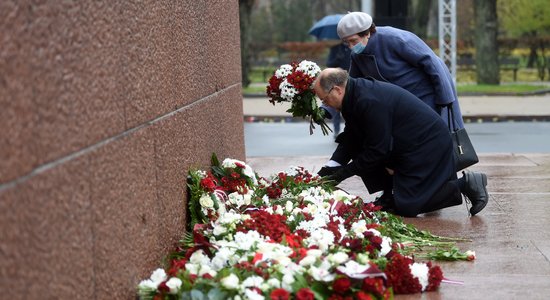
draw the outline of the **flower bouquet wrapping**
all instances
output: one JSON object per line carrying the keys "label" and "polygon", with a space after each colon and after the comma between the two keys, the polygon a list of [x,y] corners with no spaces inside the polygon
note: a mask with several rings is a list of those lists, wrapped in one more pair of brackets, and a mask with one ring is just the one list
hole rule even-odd
{"label": "flower bouquet wrapping", "polygon": [[267,88],[267,96],[271,98],[269,101],[273,104],[283,102],[291,102],[291,108],[286,111],[290,113],[295,117],[309,117],[310,123],[310,135],[315,127],[313,123],[319,124],[324,135],[332,131],[325,121],[325,111],[318,106],[315,94],[312,87],[312,83],[319,74],[321,70],[317,64],[310,61],[304,60],[301,62],[281,65],[274,73],[270,79]]}
{"label": "flower bouquet wrapping", "polygon": [[301,167],[294,167],[266,178],[261,178],[244,162],[226,158],[221,164],[213,154],[211,170],[190,170],[188,179],[191,226],[173,253],[169,254],[166,267],[155,270],[150,277],[138,283],[139,299],[390,299],[394,293],[417,293],[436,290],[444,278],[440,267],[428,262],[417,261],[418,257],[452,260],[470,260],[472,253],[465,254],[457,250],[451,255],[450,249],[457,249],[452,242],[404,224],[400,218],[381,211],[377,207],[339,189]]}

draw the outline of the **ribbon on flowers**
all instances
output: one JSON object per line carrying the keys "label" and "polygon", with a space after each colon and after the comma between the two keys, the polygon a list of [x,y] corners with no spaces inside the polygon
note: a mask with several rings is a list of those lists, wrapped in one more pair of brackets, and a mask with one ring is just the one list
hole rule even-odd
{"label": "ribbon on flowers", "polygon": [[350,259],[344,266],[339,266],[335,269],[339,272],[346,275],[351,278],[358,279],[370,278],[379,277],[386,279],[386,274],[379,269],[373,265],[363,265],[356,262]]}
{"label": "ribbon on flowers", "polygon": [[464,285],[464,281],[455,280],[451,280],[446,278],[443,278],[441,282],[443,283],[454,284],[460,285]]}

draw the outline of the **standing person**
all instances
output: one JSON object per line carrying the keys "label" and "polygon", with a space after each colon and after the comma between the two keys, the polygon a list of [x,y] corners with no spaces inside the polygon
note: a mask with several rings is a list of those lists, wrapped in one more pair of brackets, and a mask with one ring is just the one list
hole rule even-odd
{"label": "standing person", "polygon": [[410,32],[387,26],[376,27],[371,16],[363,12],[352,12],[345,15],[339,22],[337,26],[338,35],[352,50],[349,73],[350,77],[371,77],[378,80],[385,81],[395,84],[407,90],[419,98],[441,115],[442,119],[447,122],[447,109],[442,106],[452,105],[456,128],[464,128],[463,122],[455,86],[448,68],[440,58],[433,52],[431,48],[417,36]]}
{"label": "standing person", "polygon": [[317,173],[321,176],[327,176],[338,183],[354,175],[361,177],[369,193],[384,191],[383,195],[374,203],[399,215],[410,217],[463,203],[461,193],[470,199],[472,205],[470,212],[472,216],[480,212],[488,203],[488,194],[486,189],[487,177],[484,173],[464,172],[462,177],[458,180],[454,167],[453,144],[446,124],[437,113],[415,96],[404,89],[392,84],[371,79],[349,77],[347,72],[341,69],[328,68],[323,70],[313,84],[314,91],[324,104],[341,112],[346,124],[344,130],[337,138],[338,146],[327,165]]}
{"label": "standing person", "polygon": [[[336,67],[346,70],[349,70],[350,64],[350,60],[351,50],[347,46],[342,43],[332,46],[330,49],[329,55],[326,63],[327,67],[335,68]],[[340,131],[341,121],[341,114],[333,109],[329,107],[324,106],[324,108],[328,110],[332,120],[334,132],[334,136],[335,140]]]}

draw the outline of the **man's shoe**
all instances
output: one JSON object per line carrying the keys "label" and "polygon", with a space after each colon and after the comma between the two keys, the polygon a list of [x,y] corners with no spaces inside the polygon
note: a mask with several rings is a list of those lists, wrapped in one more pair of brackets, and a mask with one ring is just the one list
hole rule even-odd
{"label": "man's shoe", "polygon": [[473,216],[480,212],[487,205],[488,199],[488,193],[486,188],[487,182],[487,178],[486,174],[482,173],[472,172],[462,172],[465,179],[465,184],[464,191],[460,191],[471,201],[472,205],[470,209],[470,214]]}
{"label": "man's shoe", "polygon": [[381,206],[382,208],[381,209],[382,211],[393,212],[395,211],[395,201],[393,197],[393,194],[389,193],[385,193],[380,196],[381,197],[376,198],[374,202],[372,203],[376,206]]}

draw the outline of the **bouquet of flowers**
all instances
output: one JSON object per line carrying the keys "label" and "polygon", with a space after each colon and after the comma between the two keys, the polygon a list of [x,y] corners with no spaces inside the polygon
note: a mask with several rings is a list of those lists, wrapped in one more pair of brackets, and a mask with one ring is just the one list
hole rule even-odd
{"label": "bouquet of flowers", "polygon": [[273,104],[283,102],[291,102],[291,108],[286,111],[290,113],[294,116],[304,117],[309,117],[310,121],[310,133],[312,135],[314,127],[313,123],[319,124],[324,135],[327,135],[331,130],[324,120],[325,116],[324,111],[318,107],[316,97],[312,87],[312,83],[319,74],[321,70],[317,64],[310,61],[304,60],[301,62],[281,65],[274,73],[270,79],[267,88],[267,96],[271,98],[269,101]]}
{"label": "bouquet of flowers", "polygon": [[184,237],[177,248],[169,257],[167,266],[154,271],[150,277],[138,283],[139,299],[357,299],[392,299],[394,293],[416,293],[436,290],[445,279],[439,266],[415,260],[428,248],[436,249],[423,254],[432,259],[459,260],[471,260],[473,253],[448,250],[457,248],[450,242],[405,224],[398,218],[380,210],[371,203],[364,203],[359,197],[348,194],[301,167],[294,167],[267,178],[261,178],[244,162],[226,158],[221,164],[213,154],[211,171],[194,170],[189,172],[188,185],[190,192],[189,206],[192,217],[192,229]]}

